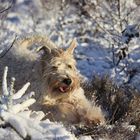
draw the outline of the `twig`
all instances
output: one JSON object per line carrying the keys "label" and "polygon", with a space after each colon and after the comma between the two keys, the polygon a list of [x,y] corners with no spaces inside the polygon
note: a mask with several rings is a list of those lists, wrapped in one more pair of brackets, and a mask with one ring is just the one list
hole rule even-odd
{"label": "twig", "polygon": [[11,45],[0,57],[0,59],[4,57],[9,51],[13,46],[16,40],[16,36],[17,37],[16,35]]}
{"label": "twig", "polygon": [[112,115],[112,118],[107,122],[111,123],[109,122],[114,121],[115,117],[116,112],[117,113],[119,106],[117,105]]}
{"label": "twig", "polygon": [[118,10],[118,15],[120,24],[120,28],[122,32],[123,24],[122,26],[121,13],[121,0],[118,0],[118,8],[117,6]]}
{"label": "twig", "polygon": [[9,10],[11,7],[12,9],[13,4],[13,0],[11,0],[11,3],[8,7],[1,10],[0,9],[0,13],[2,13]]}
{"label": "twig", "polygon": [[115,61],[115,55],[114,48],[114,44],[112,44],[112,53],[113,65],[116,66]]}

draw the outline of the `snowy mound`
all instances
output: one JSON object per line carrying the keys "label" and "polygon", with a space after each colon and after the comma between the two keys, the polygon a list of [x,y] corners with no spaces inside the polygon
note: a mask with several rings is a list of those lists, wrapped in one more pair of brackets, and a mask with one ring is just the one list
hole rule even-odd
{"label": "snowy mound", "polygon": [[25,84],[20,90],[15,93],[14,92],[14,84],[15,80],[16,79],[12,78],[11,84],[8,88],[7,83],[7,76],[8,68],[6,67],[4,72],[3,79],[3,85],[2,89],[3,93],[0,97],[0,127],[1,125],[0,132],[0,139],[3,140],[1,139],[11,140],[11,138],[15,140],[18,139],[24,139],[28,137],[32,139],[33,140],[44,140],[53,139],[72,140],[77,139],[76,137],[66,130],[62,124],[51,122],[49,120],[45,120],[41,121],[44,116],[45,116],[43,112],[32,112],[28,107],[34,103],[36,99],[32,98],[33,93],[31,93],[24,95],[26,91],[30,84],[30,83]]}

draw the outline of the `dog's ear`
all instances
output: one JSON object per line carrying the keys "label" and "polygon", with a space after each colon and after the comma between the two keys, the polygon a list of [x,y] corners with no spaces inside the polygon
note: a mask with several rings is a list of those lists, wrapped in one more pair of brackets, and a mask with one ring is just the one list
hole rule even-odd
{"label": "dog's ear", "polygon": [[71,54],[73,54],[74,50],[77,46],[78,43],[77,42],[76,38],[75,38],[71,41],[70,46],[70,47],[66,49],[66,53]]}
{"label": "dog's ear", "polygon": [[39,53],[41,55],[46,55],[51,53],[51,49],[50,48],[45,46],[42,46],[37,49],[37,53]]}
{"label": "dog's ear", "polygon": [[63,50],[59,48],[54,48],[56,49],[52,48],[54,49],[44,46],[40,47],[39,47],[37,51],[41,57],[47,59],[47,58],[51,59],[53,57],[60,56],[63,52]]}
{"label": "dog's ear", "polygon": [[45,59],[49,59],[47,60],[51,59],[52,55],[52,49],[46,46],[42,46],[38,48],[36,52],[39,54],[40,58]]}

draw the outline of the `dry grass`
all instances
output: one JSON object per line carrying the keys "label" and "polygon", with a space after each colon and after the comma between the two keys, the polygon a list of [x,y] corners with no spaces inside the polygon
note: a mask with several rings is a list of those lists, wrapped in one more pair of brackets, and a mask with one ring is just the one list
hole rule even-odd
{"label": "dry grass", "polygon": [[125,140],[123,139],[128,140],[134,140],[137,135],[137,132],[133,131],[132,131],[128,128],[126,128],[122,126],[120,125],[122,124],[116,124],[109,127],[109,126],[102,127],[104,126],[98,126],[90,127],[86,126],[78,127],[78,126],[76,127],[77,131],[76,135],[79,137],[80,136],[85,135],[89,135],[91,136],[93,140],[99,140],[101,138],[105,140]]}
{"label": "dry grass", "polygon": [[128,111],[127,112],[124,118],[125,120],[126,121],[130,123],[128,124],[135,125],[138,132],[140,132],[140,95],[137,95],[135,96],[134,97],[131,101],[129,105]]}
{"label": "dry grass", "polygon": [[117,86],[106,76],[102,78],[96,77],[94,77],[90,83],[88,83],[84,84],[84,87],[86,95],[89,99],[93,98],[93,94],[97,104],[98,104],[102,106],[103,110],[105,110],[106,113],[107,111],[107,119],[109,123],[113,123],[121,118],[125,114],[128,109],[129,104],[133,96],[130,90],[125,90],[125,88],[122,88]]}
{"label": "dry grass", "polygon": [[[82,85],[85,91],[86,96],[91,100],[96,100],[97,104],[101,105],[103,109],[107,114],[106,118],[107,120],[107,125],[104,127],[99,126],[89,127],[83,126],[85,127],[77,127],[78,131],[78,135],[91,135],[94,140],[101,138],[117,140],[128,140],[135,139],[138,133],[140,133],[140,93],[137,92],[131,88],[126,86],[120,87],[117,86],[106,76],[102,78],[98,77],[93,77],[93,78],[90,82],[86,83],[82,83]],[[131,127],[135,129],[133,131]]]}

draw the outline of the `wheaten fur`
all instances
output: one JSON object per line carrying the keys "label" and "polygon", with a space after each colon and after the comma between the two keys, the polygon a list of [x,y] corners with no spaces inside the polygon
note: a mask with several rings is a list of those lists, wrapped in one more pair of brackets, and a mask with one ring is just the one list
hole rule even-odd
{"label": "wheaten fur", "polygon": [[[0,75],[2,80],[2,72],[5,66],[9,66],[9,77],[16,77],[16,90],[21,88],[21,86],[27,82],[31,82],[31,86],[29,90],[35,91],[35,98],[37,99],[37,103],[32,108],[36,110],[38,109],[44,111],[49,119],[56,121],[61,121],[67,123],[71,123],[75,124],[77,123],[90,124],[105,123],[104,116],[100,108],[96,106],[91,104],[86,98],[83,90],[80,86],[80,77],[77,69],[76,68],[76,62],[73,55],[73,51],[77,45],[75,38],[71,43],[69,48],[65,50],[59,48],[51,41],[47,37],[36,35],[17,40],[16,42],[9,52],[2,58],[0,60]],[[38,49],[31,50],[31,48],[35,48],[34,45],[36,45]]]}
{"label": "wheaten fur", "polygon": [[[47,96],[46,97],[44,101],[44,106],[42,106],[43,110],[45,110],[46,109],[47,116],[50,120],[57,121],[61,121],[67,123],[77,124],[80,123],[85,125],[88,124],[88,125],[91,124],[91,125],[96,124],[104,124],[105,122],[104,116],[102,112],[100,107],[94,106],[87,100],[84,94],[84,92],[82,88],[78,88],[80,89],[77,89],[71,93],[68,98],[63,98],[59,100],[52,99]],[[47,105],[47,109],[46,108]]]}

